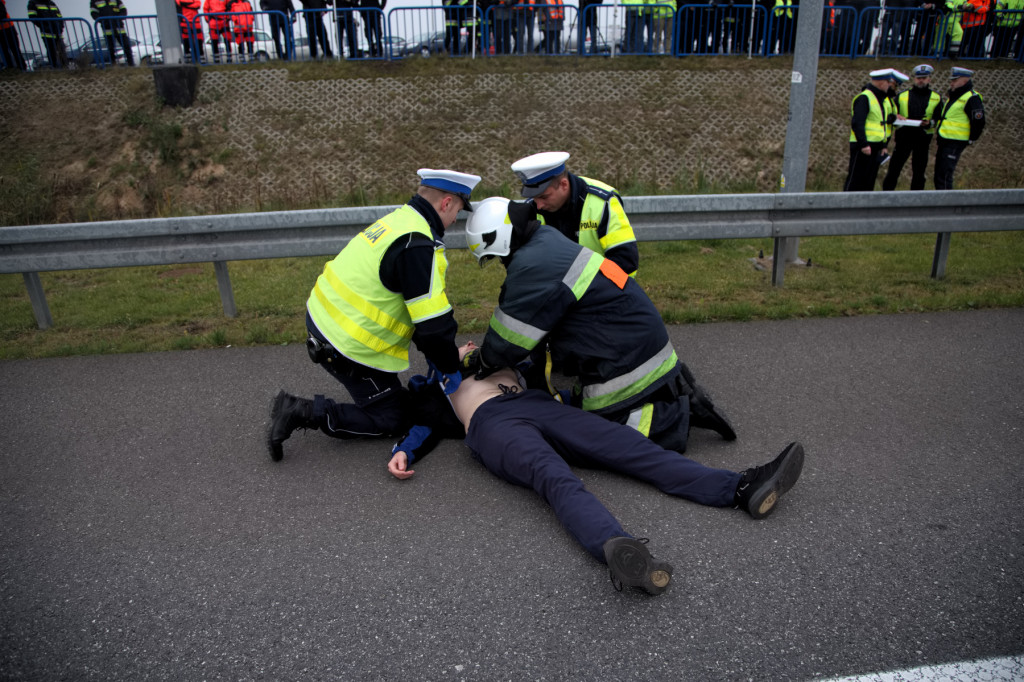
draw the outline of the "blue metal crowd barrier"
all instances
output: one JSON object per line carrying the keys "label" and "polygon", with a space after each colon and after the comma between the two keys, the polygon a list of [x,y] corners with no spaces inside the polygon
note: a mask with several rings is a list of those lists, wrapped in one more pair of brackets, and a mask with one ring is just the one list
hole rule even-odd
{"label": "blue metal crowd barrier", "polygon": [[[90,64],[97,52],[106,51],[106,46],[100,41],[89,22],[83,19],[65,17],[60,19],[11,19],[18,44],[10,47],[17,47],[25,66],[25,70],[73,68]],[[12,48],[10,55],[0,51],[5,67],[10,66],[21,68],[19,64],[7,65],[9,57],[17,62],[17,57]]]}
{"label": "blue metal crowd barrier", "polygon": [[[634,5],[584,4],[581,12],[576,6],[537,2],[507,6],[442,5],[395,8],[386,13],[374,7],[295,11],[290,17],[275,11],[201,13],[189,21],[179,15],[186,61],[201,64],[276,59],[394,59],[443,53],[455,57],[539,54],[554,55],[756,55],[762,58],[793,53],[799,4],[766,7],[756,4],[676,4],[672,1]],[[1024,10],[996,10],[980,20],[978,14],[905,8],[873,7],[859,10],[849,5],[828,4],[823,8],[820,56],[857,58],[862,56],[978,59],[1011,58],[1024,64]],[[14,39],[7,37],[0,52],[0,65],[29,70],[119,63],[154,64],[162,62],[156,15],[133,15],[90,22],[74,17],[57,20],[12,19]],[[237,29],[251,16],[252,43]],[[124,27],[128,45],[120,40],[118,24]],[[44,38],[43,33],[59,33],[60,39]]]}

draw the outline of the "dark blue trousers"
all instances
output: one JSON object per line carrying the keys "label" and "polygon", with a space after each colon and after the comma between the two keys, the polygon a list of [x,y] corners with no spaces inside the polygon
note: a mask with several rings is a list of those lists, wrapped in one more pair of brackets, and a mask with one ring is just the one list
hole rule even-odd
{"label": "dark blue trousers", "polygon": [[651,484],[666,493],[709,506],[732,506],[740,473],[710,468],[659,446],[631,428],[557,402],[540,389],[494,397],[485,403],[473,415],[466,439],[474,457],[495,475],[511,483],[534,489],[551,506],[560,522],[595,558],[604,562],[603,545],[609,538],[628,535],[617,520],[571,470],[570,466],[597,468],[621,473]]}

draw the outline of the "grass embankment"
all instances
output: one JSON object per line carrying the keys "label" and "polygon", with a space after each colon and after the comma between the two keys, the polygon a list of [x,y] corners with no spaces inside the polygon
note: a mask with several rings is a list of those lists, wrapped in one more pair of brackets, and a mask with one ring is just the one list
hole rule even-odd
{"label": "grass embankment", "polygon": [[[156,102],[151,79],[141,69],[0,77],[32,101],[18,102],[0,123],[7,153],[0,157],[0,226],[179,215],[404,203],[411,192],[406,171],[397,182],[326,182],[302,161],[329,158],[331,168],[348,168],[343,152],[360,139],[356,134],[335,139],[309,127],[317,116],[291,101],[278,102],[262,116],[290,145],[276,176],[259,139],[254,163],[243,143],[254,134],[234,117],[256,104],[247,91],[202,90],[198,107],[214,118],[202,124]],[[769,241],[642,243],[640,280],[668,323],[890,313],[1024,305],[1024,233],[955,234],[944,281],[929,279],[934,240],[932,235],[803,239],[799,254],[814,266],[788,270],[784,289],[771,287],[770,274],[750,261],[772,249]],[[328,256],[318,258],[234,262],[229,265],[239,317],[224,318],[212,264],[41,273],[55,327],[38,331],[21,275],[0,275],[0,358],[17,358],[302,342],[304,300]],[[629,127],[654,126],[645,139],[667,141],[687,136],[709,109],[724,121],[712,157],[717,164],[741,164],[730,185],[710,183],[697,166],[659,186],[639,179],[644,155],[606,155],[618,139],[571,140],[571,126],[502,127],[498,135],[470,111],[458,112],[459,128],[479,123],[477,147],[459,137],[434,146],[466,155],[465,168],[503,158],[475,194],[514,196],[506,163],[523,151],[569,146],[585,172],[615,184],[624,195],[763,191],[761,174],[773,179],[781,162],[781,137],[761,134],[755,123],[784,116],[787,72],[783,60],[710,59],[539,59],[411,60],[390,64],[292,64],[285,67],[289,81],[391,78],[438,84],[431,76],[473,76],[500,73],[542,77],[551,73],[683,71],[689,79],[706,72],[713,84],[704,90],[697,112],[678,108],[693,99],[673,100],[671,126],[661,117],[628,115]],[[832,76],[820,81],[814,137],[816,147],[836,152],[809,168],[808,191],[835,190],[845,170],[845,122],[850,94],[863,80],[866,61],[822,60],[818,70]],[[988,96],[992,119],[981,144],[972,147],[958,175],[959,188],[1021,187],[1021,165],[1004,161],[1018,154],[1019,109],[1008,94]],[[496,300],[502,274],[500,265],[480,271],[467,252],[450,251],[449,294],[464,333],[481,334]],[[650,113],[669,94],[652,85],[631,101],[579,112],[582,121],[604,117],[611,130],[625,110]],[[303,187],[289,195],[260,190],[251,199],[240,199],[238,180],[258,189],[286,178],[303,178]],[[524,90],[502,108],[544,107],[558,99]],[[451,132],[450,112],[421,110],[417,117],[433,116],[435,136]],[[1016,65],[985,64],[994,84],[1013,76]],[[483,106],[492,97],[486,77],[473,101]],[[422,139],[391,139],[390,147],[416,149]],[[59,94],[77,84],[80,96],[94,95],[88,102]],[[339,88],[335,107],[343,109],[351,88]],[[398,165],[405,169],[433,163],[417,158]],[[380,166],[379,154],[362,154],[358,159]],[[820,95],[830,86],[843,94],[830,99]],[[98,92],[113,92],[115,97],[95,99]],[[582,160],[608,157],[603,165]],[[351,170],[358,179],[368,170]]]}

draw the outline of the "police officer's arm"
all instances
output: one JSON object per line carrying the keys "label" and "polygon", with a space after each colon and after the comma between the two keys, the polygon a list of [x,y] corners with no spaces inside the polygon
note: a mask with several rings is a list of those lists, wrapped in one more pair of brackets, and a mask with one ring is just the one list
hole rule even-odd
{"label": "police officer's arm", "polygon": [[556,325],[576,299],[571,289],[559,282],[513,281],[506,277],[499,298],[499,304],[493,314],[480,351],[481,362],[488,368],[512,367],[526,359]]}
{"label": "police officer's arm", "polygon": [[965,105],[964,109],[969,121],[970,128],[969,141],[974,142],[980,137],[984,129],[986,121],[982,101],[978,95],[972,95]]}
{"label": "police officer's arm", "polygon": [[[433,242],[422,235],[416,234],[396,241],[388,250],[382,260],[380,268],[381,281],[389,290],[401,293],[407,305],[425,296],[445,297],[444,292],[431,291],[431,285],[443,286],[443,282],[436,282],[435,250]],[[457,325],[452,308],[444,297],[438,315],[417,321],[413,319],[415,329],[412,339],[420,351],[444,374],[454,374],[459,368],[458,351],[455,342]]]}
{"label": "police officer's arm", "polygon": [[604,251],[603,255],[621,267],[629,276],[634,277],[638,269],[639,259],[638,247],[632,227],[622,205],[621,199],[616,193],[607,203],[606,209],[607,219],[607,229],[601,240]]}

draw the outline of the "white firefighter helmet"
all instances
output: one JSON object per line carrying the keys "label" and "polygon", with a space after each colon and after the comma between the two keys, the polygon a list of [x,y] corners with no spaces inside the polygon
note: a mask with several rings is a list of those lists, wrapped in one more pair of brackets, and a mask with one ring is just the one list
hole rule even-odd
{"label": "white firefighter helmet", "polygon": [[489,197],[477,203],[466,224],[467,245],[482,267],[493,258],[509,255],[512,232],[512,225],[508,213],[509,199],[501,197]]}

